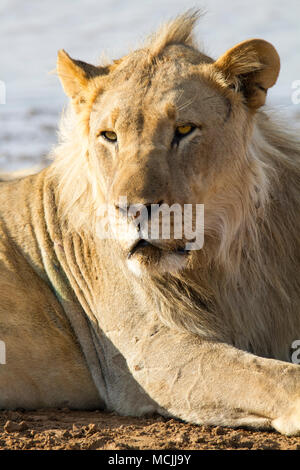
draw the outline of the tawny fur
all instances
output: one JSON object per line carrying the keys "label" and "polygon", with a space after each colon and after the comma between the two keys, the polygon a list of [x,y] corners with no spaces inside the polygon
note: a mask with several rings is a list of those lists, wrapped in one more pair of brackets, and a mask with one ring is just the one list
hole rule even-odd
{"label": "tawny fur", "polygon": [[[103,68],[72,60],[63,50],[59,53],[58,74],[72,103],[60,122],[60,142],[53,153],[54,160],[50,167],[36,175],[2,185],[1,204],[9,209],[2,213],[1,256],[3,267],[1,282],[0,336],[13,351],[5,370],[1,366],[2,386],[0,405],[7,408],[69,405],[78,408],[106,407],[124,414],[138,415],[152,411],[198,423],[275,428],[288,435],[300,432],[300,374],[298,366],[291,364],[291,345],[300,335],[300,254],[299,237],[300,143],[298,134],[279,122],[275,112],[259,108],[264,104],[267,89],[275,83],[279,70],[279,59],[274,47],[262,40],[245,41],[215,61],[198,51],[192,36],[197,14],[189,12],[162,27],[142,48]],[[146,252],[135,257],[136,276],[128,269],[127,256],[132,240],[99,240],[96,233],[104,220],[98,209],[103,204],[115,205],[122,194],[134,203],[205,203],[205,242],[202,250],[193,251],[180,263],[173,253],[179,242],[173,239],[161,244],[159,255]],[[170,145],[175,125],[194,121],[198,124],[195,136],[188,137],[175,149]],[[114,129],[118,135],[118,149],[101,140],[101,130]],[[24,293],[16,299],[8,299],[7,292],[19,290]],[[50,380],[43,377],[51,368],[51,360],[57,371]],[[24,353],[28,343],[32,362]],[[24,330],[24,343],[20,343],[20,330]],[[68,369],[67,379],[63,373],[64,367]]]}

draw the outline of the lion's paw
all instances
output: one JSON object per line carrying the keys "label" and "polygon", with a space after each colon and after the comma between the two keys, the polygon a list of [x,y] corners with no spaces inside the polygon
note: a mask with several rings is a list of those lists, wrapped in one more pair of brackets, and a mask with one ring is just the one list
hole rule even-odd
{"label": "lion's paw", "polygon": [[272,421],[272,425],[276,430],[285,435],[289,436],[293,436],[300,435],[300,400],[297,401],[286,414]]}

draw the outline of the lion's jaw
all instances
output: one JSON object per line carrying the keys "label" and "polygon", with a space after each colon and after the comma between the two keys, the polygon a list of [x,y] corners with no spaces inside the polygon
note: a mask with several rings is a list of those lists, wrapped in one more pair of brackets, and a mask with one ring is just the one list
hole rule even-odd
{"label": "lion's jaw", "polygon": [[175,250],[173,251],[161,249],[147,241],[141,240],[142,244],[133,255],[129,252],[127,259],[127,265],[130,271],[138,277],[142,277],[145,274],[162,274],[167,273],[174,274],[184,269],[188,263],[188,255],[185,255]]}
{"label": "lion's jaw", "polygon": [[[129,217],[120,217],[114,216],[109,222],[110,225],[109,236],[116,240],[121,249],[120,250],[121,255],[129,270],[137,276],[141,277],[145,274],[152,274],[175,273],[183,269],[187,266],[190,256],[190,251],[186,249],[186,244],[183,239],[178,240],[170,238],[169,239],[151,238],[151,223],[145,227],[141,221],[138,223]],[[115,211],[114,215],[118,215]]]}

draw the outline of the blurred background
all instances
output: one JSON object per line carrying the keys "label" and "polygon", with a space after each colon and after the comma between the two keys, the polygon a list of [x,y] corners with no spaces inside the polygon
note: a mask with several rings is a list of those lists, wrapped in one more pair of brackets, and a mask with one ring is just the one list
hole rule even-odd
{"label": "blurred background", "polygon": [[283,112],[291,123],[300,117],[300,104],[292,104],[292,83],[300,78],[300,0],[252,0],[248,2],[239,0],[34,0],[0,0],[0,79],[6,85],[6,104],[0,104],[0,170],[8,171],[32,166],[44,160],[57,139],[57,125],[61,111],[66,101],[57,76],[49,73],[55,68],[57,49],[64,48],[72,57],[98,64],[103,53],[114,60],[141,44],[144,37],[156,29],[162,22],[171,18],[191,7],[197,7],[207,11],[196,29],[196,36],[204,52],[215,58],[240,41],[254,37],[266,39],[276,47],[281,57],[281,72],[278,83],[269,93],[267,103]]}

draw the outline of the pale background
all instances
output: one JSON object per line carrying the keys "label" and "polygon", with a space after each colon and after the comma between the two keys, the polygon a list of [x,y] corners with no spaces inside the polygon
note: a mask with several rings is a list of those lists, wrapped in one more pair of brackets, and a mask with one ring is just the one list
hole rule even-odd
{"label": "pale background", "polygon": [[57,50],[64,47],[74,58],[97,63],[103,52],[107,53],[112,59],[117,58],[133,48],[162,22],[191,7],[204,8],[207,12],[197,28],[197,36],[205,52],[216,58],[227,49],[247,38],[260,37],[273,43],[281,56],[282,66],[278,83],[269,93],[268,104],[284,112],[291,123],[296,115],[300,116],[300,105],[292,104],[292,82],[300,79],[300,0],[254,0],[250,2],[239,0],[203,0],[199,1],[181,0],[0,0],[0,79],[6,83],[6,104],[0,104],[0,170],[10,170],[32,166],[49,153],[57,138],[56,132],[59,115],[66,101],[57,77],[48,73],[55,68]]}

